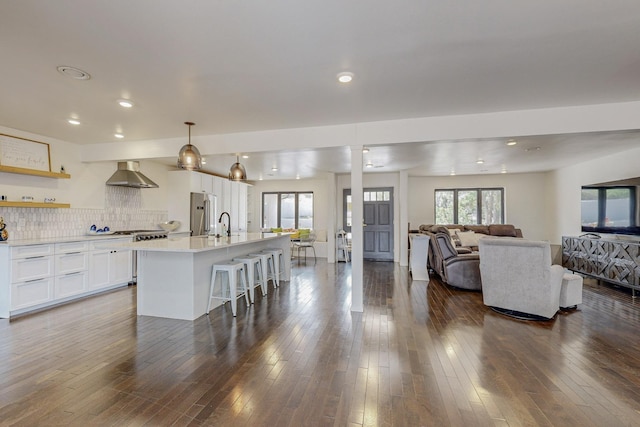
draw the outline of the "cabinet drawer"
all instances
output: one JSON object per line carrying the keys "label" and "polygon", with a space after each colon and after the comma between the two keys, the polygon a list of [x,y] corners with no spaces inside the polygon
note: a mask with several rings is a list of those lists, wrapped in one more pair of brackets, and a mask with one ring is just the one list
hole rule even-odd
{"label": "cabinet drawer", "polygon": [[128,238],[116,239],[112,239],[92,241],[90,243],[90,250],[99,250],[107,248],[111,248],[115,244],[130,242],[132,241],[132,237],[126,237]]}
{"label": "cabinet drawer", "polygon": [[54,244],[48,244],[46,245],[39,245],[17,246],[11,248],[11,259],[25,258],[39,256],[46,256],[54,254]]}
{"label": "cabinet drawer", "polygon": [[37,257],[18,259],[12,259],[11,278],[11,282],[20,282],[52,276],[54,271],[54,256],[39,256]]}
{"label": "cabinet drawer", "polygon": [[78,252],[83,252],[88,250],[89,246],[88,242],[67,242],[63,243],[59,243],[55,244],[55,253],[58,254]]}
{"label": "cabinet drawer", "polygon": [[59,254],[55,256],[55,267],[56,275],[64,274],[86,270],[88,267],[88,254],[85,252],[81,253],[77,253]]}
{"label": "cabinet drawer", "polygon": [[87,289],[88,275],[86,271],[85,271],[56,276],[55,278],[54,293],[53,298],[59,299],[85,292]]}
{"label": "cabinet drawer", "polygon": [[16,310],[48,302],[52,300],[53,278],[45,278],[18,283],[13,283],[11,286],[11,311]]}

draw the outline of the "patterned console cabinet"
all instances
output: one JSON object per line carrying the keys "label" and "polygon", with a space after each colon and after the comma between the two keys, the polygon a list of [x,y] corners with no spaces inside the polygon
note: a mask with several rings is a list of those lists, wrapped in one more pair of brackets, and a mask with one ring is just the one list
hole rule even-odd
{"label": "patterned console cabinet", "polygon": [[562,263],[565,268],[602,280],[631,288],[635,297],[635,290],[640,290],[640,243],[621,240],[597,239],[582,237],[574,237],[562,236]]}

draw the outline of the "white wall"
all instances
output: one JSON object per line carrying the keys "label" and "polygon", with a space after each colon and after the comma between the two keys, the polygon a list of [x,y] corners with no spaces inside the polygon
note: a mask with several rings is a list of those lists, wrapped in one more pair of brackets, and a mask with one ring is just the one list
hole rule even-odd
{"label": "white wall", "polygon": [[101,226],[108,225],[113,229],[143,229],[156,228],[158,223],[167,219],[167,198],[166,194],[167,167],[152,161],[140,161],[140,170],[160,186],[156,189],[139,189],[123,187],[107,187],[104,182],[117,170],[117,161],[86,163],[80,161],[78,145],[42,136],[7,128],[0,127],[0,133],[29,139],[49,144],[51,164],[51,171],[56,172],[63,166],[70,179],[60,179],[0,172],[0,194],[6,195],[9,201],[18,201],[23,196],[33,196],[35,201],[42,202],[45,198],[55,198],[57,203],[70,203],[71,209],[0,207],[0,216],[4,218],[12,240],[39,238],[51,238],[83,235],[92,223]]}
{"label": "white wall", "polygon": [[522,174],[475,175],[463,176],[431,177],[409,177],[409,220],[411,229],[416,229],[422,224],[434,224],[434,189],[465,188],[496,187],[505,189],[505,221],[521,229],[525,238],[537,240],[551,240],[551,217],[548,203],[548,173],[529,173]]}
{"label": "white wall", "polygon": [[[89,208],[96,209],[113,208],[105,205],[105,182],[117,169],[117,161],[86,163],[80,162],[79,145],[4,127],[0,127],[0,133],[50,144],[51,170],[59,173],[61,165],[65,167],[65,172],[71,175],[71,179],[54,179],[32,176],[7,173],[1,173],[2,177],[0,181],[0,194],[8,196],[8,200],[15,201],[26,195],[33,196],[36,201],[42,201],[46,197],[55,198],[57,203],[70,203],[72,208]],[[155,210],[166,210],[166,191],[167,167],[152,161],[140,161],[140,167],[142,172],[159,185],[158,189],[140,189],[143,202],[144,209]]]}
{"label": "white wall", "polygon": [[552,243],[561,243],[562,235],[577,235],[581,233],[580,217],[581,186],[586,185],[640,176],[640,167],[638,163],[640,156],[640,148],[613,154],[599,159],[568,166],[551,172],[548,187],[552,196],[550,209],[554,219],[551,239]]}

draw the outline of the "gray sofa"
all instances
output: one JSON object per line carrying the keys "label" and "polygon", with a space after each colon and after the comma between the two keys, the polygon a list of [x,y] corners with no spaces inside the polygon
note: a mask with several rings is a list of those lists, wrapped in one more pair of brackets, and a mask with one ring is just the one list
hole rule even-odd
{"label": "gray sofa", "polygon": [[503,313],[520,318],[535,319],[552,319],[559,309],[561,288],[564,271],[562,267],[551,263],[550,246],[549,242],[510,238],[504,239],[491,238],[480,240],[480,268],[483,284],[483,303]]}
{"label": "gray sofa", "polygon": [[[458,236],[465,237],[469,234],[474,235],[502,237],[522,237],[522,231],[509,224],[479,225],[462,225],[458,224],[440,225],[423,225],[419,226],[419,232],[430,236],[428,260],[428,267],[439,276],[443,282],[458,288],[470,290],[481,290],[482,286],[479,266],[480,260],[477,244],[477,240],[471,240],[472,245],[466,246],[462,243],[470,243],[461,241]],[[459,230],[457,234],[450,230]]]}
{"label": "gray sofa", "polygon": [[479,256],[478,252],[468,251],[460,251],[455,248],[448,232],[438,232],[433,234],[430,240],[430,253],[429,257],[433,260],[432,270],[436,272],[444,282],[451,286],[463,289],[474,290],[481,290],[482,288],[479,267]]}

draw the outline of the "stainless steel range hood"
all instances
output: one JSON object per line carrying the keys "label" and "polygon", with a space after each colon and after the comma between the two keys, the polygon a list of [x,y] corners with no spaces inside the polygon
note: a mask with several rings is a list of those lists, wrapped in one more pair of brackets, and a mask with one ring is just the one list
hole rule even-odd
{"label": "stainless steel range hood", "polygon": [[118,170],[107,180],[106,185],[115,186],[121,186],[137,188],[158,188],[157,184],[148,178],[139,171],[139,161],[127,161],[125,162],[118,162]]}

